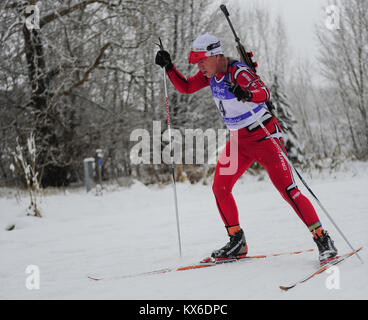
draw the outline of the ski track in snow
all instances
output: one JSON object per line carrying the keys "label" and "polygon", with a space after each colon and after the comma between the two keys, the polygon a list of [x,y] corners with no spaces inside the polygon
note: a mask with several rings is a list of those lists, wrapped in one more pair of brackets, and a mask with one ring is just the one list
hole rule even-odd
{"label": "ski track in snow", "polygon": [[[177,185],[183,256],[179,258],[173,194],[172,187],[147,187],[137,182],[132,187],[107,191],[101,196],[86,194],[83,189],[44,196],[41,205],[43,219],[24,216],[28,200],[25,195],[18,204],[14,196],[4,196],[7,190],[0,192],[0,299],[207,299],[234,300],[261,299],[366,299],[368,294],[368,164],[356,162],[346,166],[350,169],[332,174],[325,171],[312,177],[304,176],[307,182],[350,241],[355,247],[364,246],[360,254],[366,263],[362,265],[356,257],[351,257],[339,265],[340,277],[340,289],[328,290],[325,283],[330,274],[324,273],[287,292],[282,292],[278,285],[288,285],[306,276],[318,266],[317,251],[291,256],[274,257],[218,266],[213,268],[120,279],[111,278],[196,262],[227,242],[227,237],[212,194],[211,185],[193,185],[182,183]],[[273,253],[316,248],[309,232],[297,216],[281,197],[268,180],[258,181],[256,177],[245,175],[234,187],[233,193],[238,205],[241,224],[245,231],[250,255]],[[315,206],[324,227],[328,230],[341,254],[351,251],[305,188],[298,182],[299,187]],[[38,265],[40,272],[40,290],[28,290],[25,285],[28,276],[25,272],[27,265]],[[87,275],[106,278],[98,282],[87,279]],[[6,226],[16,223],[14,231],[5,231]]]}

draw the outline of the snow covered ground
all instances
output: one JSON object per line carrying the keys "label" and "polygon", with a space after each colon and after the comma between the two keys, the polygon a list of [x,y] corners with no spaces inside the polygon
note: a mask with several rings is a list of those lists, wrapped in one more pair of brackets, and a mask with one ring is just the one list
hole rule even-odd
{"label": "snow covered ground", "polygon": [[[304,176],[326,208],[355,247],[364,246],[360,254],[366,264],[353,257],[339,265],[339,289],[328,289],[326,283],[332,274],[324,273],[287,292],[282,292],[278,285],[288,285],[304,277],[318,266],[316,251],[299,255],[273,257],[268,259],[250,260],[235,264],[218,266],[214,268],[169,273],[158,275],[109,280],[109,278],[132,274],[195,262],[226,242],[227,237],[215,204],[210,186],[183,184],[177,185],[183,252],[183,258],[179,259],[172,186],[150,188],[136,182],[131,188],[110,188],[101,196],[86,194],[83,189],[62,191],[44,197],[41,205],[44,218],[27,217],[23,214],[28,200],[25,195],[19,202],[7,189],[0,189],[0,299],[225,299],[368,299],[368,163],[355,163],[345,165],[347,169],[332,174],[327,171]],[[234,188],[234,195],[238,203],[241,223],[245,231],[250,255],[292,251],[316,247],[309,232],[289,206],[283,200],[268,180],[258,181],[256,177],[245,175]],[[316,206],[321,220],[332,236],[341,254],[350,250],[320,209]],[[36,265],[40,272],[40,287],[37,291],[27,289],[26,282],[32,274],[25,273],[28,265]],[[88,275],[107,279],[97,282],[88,279]],[[5,230],[11,223],[17,227],[11,231]],[[308,192],[299,184],[300,188],[309,197]]]}

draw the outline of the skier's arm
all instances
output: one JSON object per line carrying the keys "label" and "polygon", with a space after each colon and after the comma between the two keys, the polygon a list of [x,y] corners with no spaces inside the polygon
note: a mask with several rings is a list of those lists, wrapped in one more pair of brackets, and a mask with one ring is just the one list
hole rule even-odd
{"label": "skier's arm", "polygon": [[239,84],[239,85],[244,91],[249,90],[252,95],[251,102],[258,103],[267,102],[270,98],[270,94],[269,90],[262,81],[259,76],[255,75],[249,68],[244,67],[240,67],[234,66],[231,71],[232,77],[235,83]]}
{"label": "skier's arm", "polygon": [[205,77],[201,71],[200,71],[192,77],[186,78],[178,71],[174,65],[173,65],[171,69],[167,71],[167,74],[169,78],[175,87],[178,91],[184,94],[190,94],[198,91],[209,85],[209,80]]}
{"label": "skier's arm", "polygon": [[170,55],[167,51],[163,50],[159,50],[156,55],[155,63],[163,68],[166,68],[166,72],[171,81],[175,87],[178,91],[184,94],[190,94],[195,92],[209,85],[209,81],[200,70],[196,75],[187,79],[180,73],[172,63]]}

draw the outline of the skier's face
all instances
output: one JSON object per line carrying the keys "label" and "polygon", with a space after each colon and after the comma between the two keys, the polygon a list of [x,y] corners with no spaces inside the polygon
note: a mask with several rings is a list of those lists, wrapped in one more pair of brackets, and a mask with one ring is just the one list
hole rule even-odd
{"label": "skier's face", "polygon": [[198,67],[201,72],[208,78],[209,78],[217,74],[217,68],[218,70],[217,63],[217,56],[212,56],[207,58],[201,59],[198,63]]}

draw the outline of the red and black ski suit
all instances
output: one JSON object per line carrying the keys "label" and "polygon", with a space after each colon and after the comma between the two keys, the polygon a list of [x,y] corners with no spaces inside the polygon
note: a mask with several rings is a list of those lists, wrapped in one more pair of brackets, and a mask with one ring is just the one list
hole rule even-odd
{"label": "red and black ski suit", "polygon": [[[270,97],[269,91],[260,78],[252,72],[250,68],[238,61],[229,60],[226,72],[215,76],[209,79],[200,71],[190,78],[185,78],[174,66],[166,73],[177,90],[184,94],[191,94],[204,88],[210,86],[217,106],[231,134],[231,138],[227,143],[219,158],[216,168],[213,186],[213,190],[216,200],[218,209],[226,228],[239,225],[238,209],[232,194],[232,188],[241,175],[256,161],[266,170],[272,182],[284,198],[292,207],[300,218],[311,231],[317,228],[321,225],[318,217],[312,204],[300,191],[295,183],[292,171],[288,164],[271,140],[267,136],[262,128],[258,125],[257,120],[262,121],[264,125],[281,147],[285,154],[287,154],[282,138],[282,131],[276,119],[270,114],[265,105]],[[228,90],[228,86],[225,81],[237,82],[243,89],[247,88],[253,94],[250,102],[240,102]],[[249,108],[253,108],[254,114],[250,113]]]}

